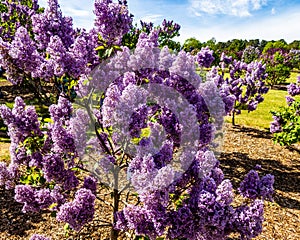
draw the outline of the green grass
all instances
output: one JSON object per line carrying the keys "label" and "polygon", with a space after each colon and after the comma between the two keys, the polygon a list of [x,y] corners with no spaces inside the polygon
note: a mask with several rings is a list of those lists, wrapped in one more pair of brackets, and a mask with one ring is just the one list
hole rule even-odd
{"label": "green grass", "polygon": [[299,76],[300,74],[299,72],[292,71],[294,72],[291,72],[290,78],[288,78],[286,82],[289,83],[295,83],[297,80],[297,76]]}
{"label": "green grass", "polygon": [[[270,90],[264,97],[265,100],[261,103],[258,106],[256,110],[252,112],[247,113],[249,112],[246,110],[242,110],[242,113],[239,115],[235,115],[235,123],[238,125],[243,125],[248,126],[265,129],[269,129],[270,123],[272,120],[272,114],[269,112],[272,110],[278,110],[282,106],[286,106],[285,96],[287,95],[287,92],[282,90]],[[231,124],[231,117],[229,116],[230,117],[226,117],[226,122],[230,122]]]}
{"label": "green grass", "polygon": [[[242,113],[239,115],[235,115],[235,124],[264,129],[269,129],[270,125],[270,124],[273,120],[272,115],[270,111],[276,111],[280,110],[280,107],[284,107],[287,106],[286,103],[285,97],[287,94],[287,92],[282,90],[270,90],[264,97],[265,100],[261,103],[258,106],[256,110],[252,112],[247,113],[249,112],[246,110],[242,110]],[[226,123],[227,122],[231,122],[231,117],[229,116],[225,118]],[[300,97],[295,98],[300,100]]]}
{"label": "green grass", "polygon": [[[256,110],[248,113],[248,111],[243,109],[241,114],[235,116],[235,123],[238,125],[243,125],[258,128],[265,129],[269,129],[270,124],[273,120],[270,111],[278,111],[282,107],[287,106],[285,98],[287,94],[287,91],[281,90],[270,90],[264,97],[265,100],[259,104]],[[297,77],[300,73],[295,72],[291,72],[291,77],[285,82],[290,83],[294,83],[297,81]],[[231,123],[231,116],[229,116],[224,120]]]}

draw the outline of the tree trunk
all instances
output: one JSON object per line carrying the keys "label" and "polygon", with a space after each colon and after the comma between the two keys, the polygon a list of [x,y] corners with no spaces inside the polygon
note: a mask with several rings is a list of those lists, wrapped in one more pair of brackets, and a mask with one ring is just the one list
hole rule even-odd
{"label": "tree trunk", "polygon": [[110,240],[118,240],[119,230],[114,229],[114,226],[116,222],[115,213],[118,212],[119,208],[120,195],[118,189],[118,180],[119,170],[115,168],[114,171],[114,182],[113,199],[113,210],[112,223],[113,225],[111,229]]}
{"label": "tree trunk", "polygon": [[233,111],[232,114],[232,125],[235,126],[236,125],[235,122],[235,111]]}

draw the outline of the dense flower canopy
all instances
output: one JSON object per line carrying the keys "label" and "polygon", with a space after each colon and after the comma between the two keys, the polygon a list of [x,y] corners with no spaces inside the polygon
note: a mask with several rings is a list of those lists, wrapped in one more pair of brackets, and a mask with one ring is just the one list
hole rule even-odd
{"label": "dense flower canopy", "polygon": [[[109,203],[112,219],[111,223],[107,223],[112,229],[111,239],[117,239],[119,231],[127,231],[154,239],[161,236],[171,239],[224,239],[232,232],[239,233],[242,239],[251,239],[262,231],[263,211],[263,200],[272,198],[274,178],[270,175],[260,177],[254,170],[249,173],[239,187],[239,193],[248,200],[240,205],[233,205],[234,193],[231,182],[225,178],[214,152],[219,145],[218,138],[226,114],[239,110],[234,103],[246,104],[249,110],[253,110],[262,99],[261,95],[268,91],[261,80],[264,76],[264,67],[260,62],[244,63],[222,55],[221,71],[228,65],[231,78],[226,78],[218,72],[219,68],[214,67],[204,80],[197,72],[196,66],[209,68],[214,59],[209,48],[203,48],[197,57],[180,50],[177,55],[166,46],[160,48],[161,36],[177,36],[180,25],[165,20],[160,28],[153,28],[149,24],[149,31],[139,33],[136,48],[132,51],[121,44],[123,35],[131,29],[132,19],[125,1],[95,0],[95,27],[88,32],[83,29],[74,29],[71,18],[63,16],[57,1],[49,1],[45,12],[32,15],[32,33],[24,26],[18,27],[11,42],[0,38],[0,65],[5,67],[7,79],[16,84],[20,84],[27,79],[56,84],[57,88],[63,88],[65,82],[76,82],[71,86],[67,86],[67,90],[77,90],[72,102],[63,90],[56,102],[49,107],[49,119],[42,121],[33,106],[27,106],[21,97],[17,97],[12,110],[4,105],[0,107],[0,115],[7,127],[11,142],[10,150],[11,158],[10,166],[0,163],[0,186],[15,190],[15,200],[23,205],[22,212],[37,212],[45,209],[54,212],[58,221],[66,222],[73,230],[80,231],[84,225],[93,220],[97,200],[104,202],[98,191],[105,189],[112,198],[113,205]],[[101,56],[99,49],[111,50],[111,55]],[[31,239],[48,239],[40,235],[34,235]],[[242,71],[246,74],[242,77],[238,74]],[[244,86],[249,86],[243,95]]]}

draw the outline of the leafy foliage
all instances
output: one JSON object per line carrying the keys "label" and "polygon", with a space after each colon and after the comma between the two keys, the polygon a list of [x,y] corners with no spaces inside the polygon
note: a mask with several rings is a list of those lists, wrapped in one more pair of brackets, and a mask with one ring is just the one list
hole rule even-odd
{"label": "leafy foliage", "polygon": [[274,134],[274,135],[273,139],[275,143],[279,143],[281,145],[289,145],[300,142],[300,101],[296,100],[291,103],[288,107],[284,107],[280,108],[280,110],[276,112],[272,111],[274,121],[271,126],[271,130]]}
{"label": "leafy foliage", "polygon": [[273,86],[279,84],[281,84],[285,82],[287,78],[289,78],[292,67],[291,63],[289,60],[289,55],[284,50],[280,49],[269,49],[266,53],[261,56],[262,60],[266,65],[266,72],[268,75],[266,81],[266,82],[269,86]]}
{"label": "leafy foliage", "polygon": [[40,8],[36,0],[4,0],[6,1],[1,1],[0,6],[0,11],[1,15],[0,20],[0,35],[3,40],[10,42],[13,40],[15,33],[18,28],[22,26],[26,28],[30,34],[31,37],[33,37],[32,25],[32,21],[31,17],[35,14],[42,13],[44,9]]}
{"label": "leafy foliage", "polygon": [[298,80],[296,84],[292,82],[288,87],[288,92],[289,94],[286,99],[288,105],[287,107],[283,107],[278,111],[273,111],[271,112],[273,116],[274,121],[270,124],[270,132],[273,133],[273,140],[281,145],[290,145],[296,143],[300,141],[300,100],[292,98],[295,96],[300,95],[300,76],[298,76]]}

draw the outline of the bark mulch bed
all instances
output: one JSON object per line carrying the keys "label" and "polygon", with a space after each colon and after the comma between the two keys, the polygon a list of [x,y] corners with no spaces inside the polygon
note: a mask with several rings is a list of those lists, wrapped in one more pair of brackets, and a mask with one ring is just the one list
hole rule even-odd
{"label": "bark mulch bed", "polygon": [[[255,239],[260,240],[264,239],[269,240],[300,240],[300,148],[288,148],[272,144],[271,136],[268,132],[256,129],[244,127],[233,127],[227,124],[222,154],[219,157],[221,165],[226,177],[231,179],[236,188],[244,175],[258,164],[262,166],[261,174],[272,173],[275,177],[275,187],[274,202],[267,202],[265,205],[265,220],[262,234]],[[63,224],[56,222],[55,218],[51,218],[48,213],[34,214],[27,214],[21,213],[22,206],[14,201],[12,192],[0,190],[0,239],[16,240],[27,239],[34,233],[46,234],[52,237],[52,239],[108,239],[108,229],[100,229],[97,220],[98,216],[105,215],[107,211],[105,207],[100,204],[97,205],[96,217],[94,221],[86,226],[78,233],[70,233],[67,237],[63,229]],[[5,160],[1,156],[7,153],[8,144],[4,145],[1,144],[0,152],[0,160]],[[121,236],[120,239],[130,239],[130,237]],[[233,235],[231,239],[235,239]]]}

